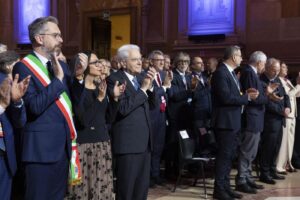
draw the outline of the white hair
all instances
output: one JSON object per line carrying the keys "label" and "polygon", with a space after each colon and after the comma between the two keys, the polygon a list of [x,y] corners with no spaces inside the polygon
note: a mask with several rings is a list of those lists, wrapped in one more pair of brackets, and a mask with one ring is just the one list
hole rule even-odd
{"label": "white hair", "polygon": [[0,53],[7,51],[7,45],[0,43]]}
{"label": "white hair", "polygon": [[266,63],[266,68],[272,67],[274,64],[279,63],[280,65],[280,61],[278,59],[274,58],[269,58]]}
{"label": "white hair", "polygon": [[257,51],[253,52],[250,56],[249,61],[250,64],[254,64],[258,62],[265,62],[267,61],[267,57],[265,53],[261,51]]}
{"label": "white hair", "polygon": [[133,50],[134,49],[140,51],[140,50],[139,46],[132,44],[127,44],[122,46],[118,49],[117,54],[118,58],[123,59],[121,60],[126,59],[129,57],[129,50]]}

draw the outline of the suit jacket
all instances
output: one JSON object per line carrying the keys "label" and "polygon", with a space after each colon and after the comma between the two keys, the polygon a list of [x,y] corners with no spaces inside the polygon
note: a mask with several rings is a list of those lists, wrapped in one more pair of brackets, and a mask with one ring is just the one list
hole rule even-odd
{"label": "suit jacket", "polygon": [[[165,117],[165,112],[161,112],[161,111],[160,107],[163,102],[162,103],[162,98],[166,99],[165,100],[166,105],[167,103],[167,94],[163,87],[158,84],[155,77],[155,79],[153,82],[153,88],[154,86],[156,100],[155,101],[156,103],[154,108],[150,110],[150,115],[152,123],[156,124],[157,120],[157,119],[161,119],[159,117],[160,115],[164,115]],[[161,80],[161,84],[163,84],[163,80],[165,79],[166,74],[163,70],[162,72],[159,72]],[[159,124],[163,123],[167,123],[165,121],[163,122],[159,122]]]}
{"label": "suit jacket", "polygon": [[[112,125],[112,145],[113,153],[118,154],[122,154],[141,153],[145,152],[149,149],[152,149],[152,141],[151,124],[150,120],[149,111],[155,104],[155,91],[151,92],[147,91],[147,95],[140,89],[136,90],[128,78],[123,70],[119,70],[119,71],[112,74],[107,78],[108,90],[109,94],[112,94],[113,88],[117,80],[121,84],[125,82],[127,83],[125,92],[119,99],[118,109],[116,113],[115,120]],[[143,77],[138,76],[138,81],[141,83]]]}
{"label": "suit jacket", "polygon": [[[211,118],[212,107],[211,98],[211,88],[209,84],[208,83],[207,77],[203,75],[203,72],[202,74],[203,84],[200,80],[199,82],[194,93],[193,98],[192,104],[193,110],[193,120],[197,127],[207,127],[207,126]],[[189,76],[195,76],[198,74],[195,72],[191,72],[193,73]]]}
{"label": "suit jacket", "polygon": [[243,117],[243,129],[247,131],[254,132],[263,132],[264,122],[265,105],[268,101],[268,99],[266,95],[262,84],[258,76],[252,68],[248,65],[249,66],[246,66],[242,69],[241,76],[240,80],[243,93],[245,93],[247,89],[251,88],[255,88],[259,91],[259,95],[257,99],[255,100],[250,101],[248,105],[246,107],[245,105],[245,110],[242,117]]}
{"label": "suit jacket", "polygon": [[288,79],[285,79],[281,77],[279,77],[279,79],[281,82],[286,93],[289,97],[291,106],[291,113],[287,116],[293,118],[297,117],[297,106],[296,97],[300,97],[300,86],[298,83],[295,87]]}
{"label": "suit jacket", "polygon": [[[266,109],[264,121],[264,132],[271,132],[281,130],[282,126],[285,125],[285,118],[283,114],[284,108],[289,107],[290,109],[290,103],[289,98],[284,89],[278,77],[277,76],[274,80],[275,83],[279,83],[279,86],[275,91],[276,94],[281,97],[284,97],[283,100],[274,102],[274,101],[269,100],[267,104],[266,105]],[[260,78],[263,83],[264,83],[264,87],[265,87],[271,82],[265,74],[262,74]]]}
{"label": "suit jacket", "polygon": [[171,84],[171,88],[167,90],[168,98],[168,118],[176,123],[178,128],[181,129],[185,129],[189,128],[189,126],[192,120],[192,108],[190,102],[187,101],[192,100],[193,96],[193,93],[190,88],[191,88],[191,76],[185,74],[186,84],[188,85],[185,85],[183,81],[181,76],[176,69],[173,69],[173,79]]}
{"label": "suit jacket", "polygon": [[[22,81],[26,76],[31,75],[30,83],[26,93],[23,98],[24,99],[27,115],[27,122],[24,128],[22,140],[23,145],[22,148],[22,161],[31,162],[39,162],[46,163],[59,161],[63,156],[66,150],[70,158],[71,147],[70,132],[66,121],[62,113],[55,102],[64,91],[66,91],[70,98],[69,88],[72,82],[68,67],[65,63],[60,62],[64,72],[63,82],[62,82],[54,76],[50,84],[46,87],[44,87],[34,74],[21,62],[18,62],[14,67],[13,74],[19,74]],[[34,56],[37,56],[33,53]]]}
{"label": "suit jacket", "polygon": [[108,129],[108,124],[112,121],[116,111],[118,103],[113,100],[109,101],[107,96],[100,102],[98,99],[99,92],[98,88],[94,89],[95,90],[84,88],[84,81],[82,84],[75,80],[72,88],[73,100],[73,104],[75,116],[75,124],[78,135],[77,136],[77,143],[93,143],[102,141],[106,141],[110,140]]}
{"label": "suit jacket", "polygon": [[25,107],[23,106],[19,108],[16,107],[11,104],[6,110],[5,112],[0,115],[0,119],[2,126],[2,127],[4,134],[4,140],[6,151],[8,168],[12,177],[15,173],[17,169],[16,155],[15,148],[14,137],[16,132],[14,130],[17,128],[22,128],[24,125],[26,121],[26,116]]}
{"label": "suit jacket", "polygon": [[223,62],[217,69],[214,73],[211,81],[212,87],[212,103],[213,107],[212,118],[212,126],[215,128],[221,129],[236,130],[234,131],[240,130],[241,126],[241,119],[242,105],[248,104],[248,96],[245,94],[242,95],[232,75]]}

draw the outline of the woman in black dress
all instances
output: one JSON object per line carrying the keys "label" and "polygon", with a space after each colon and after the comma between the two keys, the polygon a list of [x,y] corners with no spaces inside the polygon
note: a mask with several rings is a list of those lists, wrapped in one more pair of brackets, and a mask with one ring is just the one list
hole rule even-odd
{"label": "woman in black dress", "polygon": [[81,63],[83,66],[82,58],[87,57],[87,67],[82,80],[77,80],[72,92],[75,100],[74,104],[75,120],[77,131],[77,140],[81,166],[82,176],[82,183],[71,187],[67,199],[98,200],[102,199],[109,200],[113,200],[112,158],[110,138],[107,125],[111,121],[113,120],[113,116],[117,109],[118,105],[118,97],[124,92],[125,86],[116,84],[114,88],[114,99],[108,99],[106,92],[106,87],[107,87],[105,79],[101,79],[104,67],[95,54],[90,52],[85,52],[86,57],[81,55],[81,61],[77,62],[77,64]]}

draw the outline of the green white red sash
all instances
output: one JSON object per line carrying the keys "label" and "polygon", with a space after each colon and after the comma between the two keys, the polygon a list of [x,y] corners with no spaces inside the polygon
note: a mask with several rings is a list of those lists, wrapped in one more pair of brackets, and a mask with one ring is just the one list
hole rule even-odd
{"label": "green white red sash", "polygon": [[[69,97],[66,92],[63,92],[55,102],[58,107],[62,113],[66,120],[68,125],[71,137],[72,143],[72,150],[70,166],[69,175],[69,183],[73,185],[75,185],[81,182],[81,174],[78,149],[76,143],[77,133],[74,124],[72,114],[72,104]],[[26,65],[29,70],[34,74],[42,84],[45,87],[49,85],[51,81],[50,78],[49,73],[47,69],[38,58],[31,54],[30,54],[23,58],[21,62]]]}

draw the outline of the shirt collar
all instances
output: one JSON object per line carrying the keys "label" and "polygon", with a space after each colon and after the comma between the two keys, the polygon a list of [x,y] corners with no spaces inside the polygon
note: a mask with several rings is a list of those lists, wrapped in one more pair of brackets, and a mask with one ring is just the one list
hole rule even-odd
{"label": "shirt collar", "polygon": [[136,77],[132,75],[125,71],[124,71],[129,80],[132,82],[134,77]]}
{"label": "shirt collar", "polygon": [[50,61],[45,57],[35,51],[34,52],[36,56],[37,56],[44,66],[47,66],[47,62]]}
{"label": "shirt collar", "polygon": [[250,66],[254,71],[257,75],[257,69],[251,65]]}
{"label": "shirt collar", "polygon": [[231,74],[234,70],[234,69],[224,62],[225,65]]}
{"label": "shirt collar", "polygon": [[185,76],[185,73],[180,72],[177,68],[176,70],[181,76]]}

